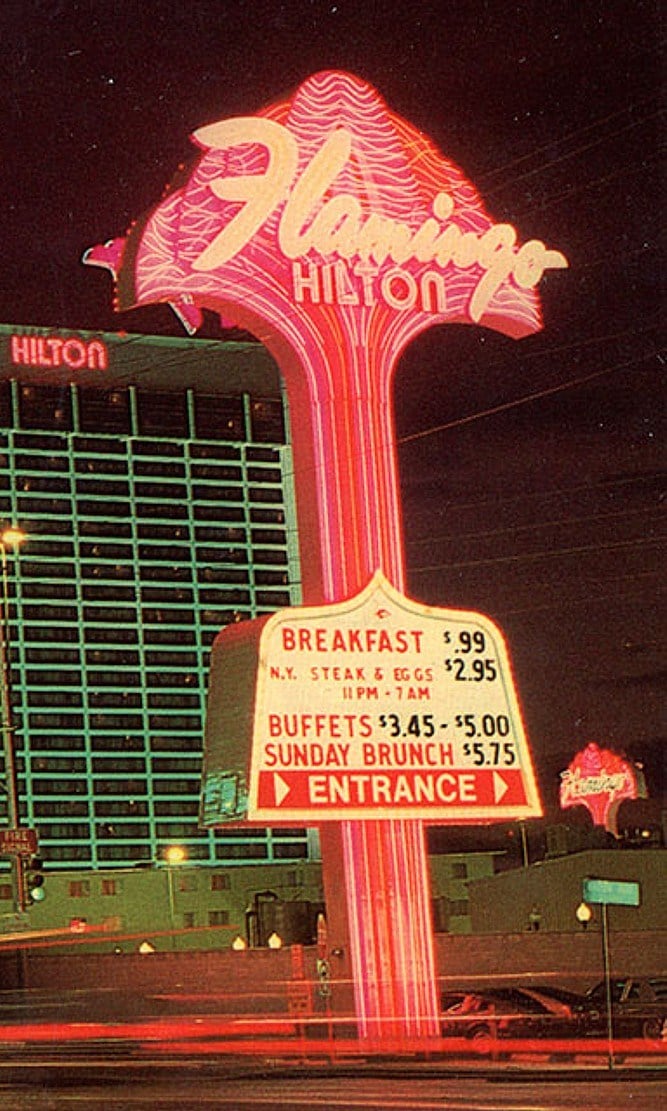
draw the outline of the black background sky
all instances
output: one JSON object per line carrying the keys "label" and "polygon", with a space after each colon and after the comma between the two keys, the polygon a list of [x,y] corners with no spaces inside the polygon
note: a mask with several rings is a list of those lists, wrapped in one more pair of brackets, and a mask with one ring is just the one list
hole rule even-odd
{"label": "black background sky", "polygon": [[[518,342],[480,328],[434,328],[408,350],[398,373],[396,401],[410,594],[429,603],[483,610],[501,623],[509,642],[545,804],[555,811],[559,773],[581,746],[592,740],[642,760],[656,805],[665,786],[665,562],[660,540],[661,472],[664,467],[664,362],[660,340],[660,27],[658,0],[487,2],[252,2],[220,0],[5,0],[0,7],[2,110],[0,321],[7,323],[180,335],[176,319],[162,306],[114,316],[108,275],[79,264],[84,248],[125,232],[130,222],[157,201],[179,163],[192,154],[187,136],[204,122],[257,111],[321,68],[343,68],[371,82],[398,113],[422,129],[475,182],[495,220],[516,224],[522,241],[537,237],[568,255],[570,270],[550,273],[541,284],[546,329]],[[204,334],[219,334],[210,319]]]}

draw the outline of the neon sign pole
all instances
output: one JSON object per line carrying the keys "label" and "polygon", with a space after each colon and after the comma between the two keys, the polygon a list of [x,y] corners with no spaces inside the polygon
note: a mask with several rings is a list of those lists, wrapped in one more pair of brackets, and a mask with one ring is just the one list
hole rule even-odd
{"label": "neon sign pole", "polygon": [[[91,249],[84,261],[111,269],[117,277],[117,308],[168,300],[191,332],[197,329],[203,306],[255,334],[276,357],[285,378],[290,404],[304,603],[338,602],[360,592],[378,569],[400,591],[405,583],[391,389],[394,371],[407,343],[433,323],[479,323],[518,338],[541,327],[537,285],[545,269],[566,267],[564,256],[534,239],[520,246],[512,226],[492,223],[471,183],[416,129],[389,111],[374,89],[348,73],[324,72],[308,79],[288,101],[272,105],[256,116],[224,121],[199,129],[193,137],[203,153],[188,175],[183,170],[160,204],[125,237]],[[347,928],[359,1031],[365,1038],[383,1043],[433,1037],[438,1033],[438,1006],[424,828],[420,819],[327,822],[321,829],[327,905],[335,908],[343,870]]]}

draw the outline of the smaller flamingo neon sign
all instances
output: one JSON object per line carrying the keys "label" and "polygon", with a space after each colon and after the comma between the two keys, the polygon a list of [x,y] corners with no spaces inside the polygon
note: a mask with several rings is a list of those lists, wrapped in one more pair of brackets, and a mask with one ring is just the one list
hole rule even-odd
{"label": "smaller flamingo neon sign", "polygon": [[567,769],[561,773],[560,804],[563,809],[579,805],[586,806],[595,825],[602,826],[616,835],[617,830],[616,821],[618,809],[623,800],[647,797],[642,772],[629,761],[617,754],[601,748],[596,743],[589,743],[585,749],[577,754]]}

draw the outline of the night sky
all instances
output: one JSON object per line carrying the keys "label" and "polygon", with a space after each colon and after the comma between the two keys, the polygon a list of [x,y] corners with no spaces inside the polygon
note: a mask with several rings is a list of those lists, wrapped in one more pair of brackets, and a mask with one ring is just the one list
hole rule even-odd
{"label": "night sky", "polygon": [[[4,323],[179,335],[181,327],[165,305],[115,316],[109,276],[80,264],[84,248],[125,232],[130,222],[156,202],[179,164],[194,152],[187,137],[198,125],[256,111],[322,68],[345,69],[372,83],[396,112],[423,130],[474,181],[494,219],[515,224],[522,242],[535,236],[567,254],[570,270],[549,272],[541,283],[545,331],[518,342],[478,327],[435,327],[407,350],[395,387],[410,594],[428,603],[483,610],[507,633],[545,805],[553,818],[559,777],[577,749],[592,740],[643,761],[655,807],[665,786],[665,578],[660,471],[664,469],[664,358],[659,336],[660,110],[659,5],[648,0],[517,2],[361,3],[128,0],[5,0],[0,9],[3,156],[0,171],[3,218],[0,319]],[[211,317],[201,335],[224,335]]]}

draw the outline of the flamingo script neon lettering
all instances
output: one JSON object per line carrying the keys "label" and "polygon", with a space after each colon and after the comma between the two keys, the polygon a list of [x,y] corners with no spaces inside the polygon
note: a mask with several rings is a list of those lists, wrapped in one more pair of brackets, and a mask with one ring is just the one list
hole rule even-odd
{"label": "flamingo script neon lettering", "polygon": [[193,262],[194,271],[216,270],[246,247],[265,222],[283,204],[278,225],[278,245],[285,256],[293,260],[313,250],[325,257],[333,255],[346,260],[357,259],[361,267],[384,264],[433,263],[442,270],[449,265],[461,268],[479,267],[483,272],[470,299],[469,316],[478,323],[498,289],[510,276],[521,289],[535,288],[546,269],[567,268],[566,256],[533,238],[517,249],[517,233],[510,223],[492,224],[483,234],[462,230],[455,222],[448,222],[454,211],[454,200],[445,192],[437,192],[431,204],[432,214],[416,228],[378,213],[363,214],[361,201],[351,193],[342,192],[326,196],[351,156],[353,135],[343,128],[333,131],[297,177],[298,142],[289,130],[273,120],[242,116],[197,129],[193,138],[203,147],[224,150],[239,144],[260,143],[269,155],[263,173],[213,178],[208,185],[213,193],[223,200],[242,203],[240,208]]}

